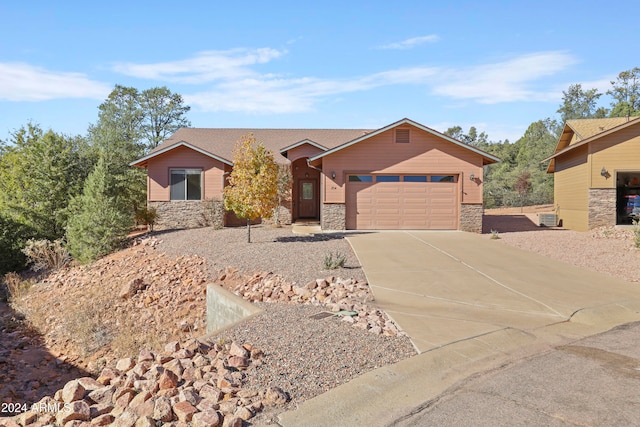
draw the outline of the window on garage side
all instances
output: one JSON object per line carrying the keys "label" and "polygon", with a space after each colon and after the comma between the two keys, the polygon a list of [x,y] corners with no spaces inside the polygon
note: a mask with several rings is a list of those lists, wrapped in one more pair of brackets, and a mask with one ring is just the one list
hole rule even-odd
{"label": "window on garage side", "polygon": [[408,175],[404,176],[404,182],[427,182],[427,176],[425,175]]}
{"label": "window on garage side", "polygon": [[350,182],[373,182],[373,177],[370,175],[349,175],[348,180]]}
{"label": "window on garage side", "polygon": [[430,182],[449,182],[449,183],[453,182],[457,182],[457,176],[453,175],[432,175],[428,178]]}
{"label": "window on garage side", "polygon": [[400,180],[400,176],[396,175],[380,175],[376,177],[376,182],[399,182]]}
{"label": "window on garage side", "polygon": [[198,169],[172,169],[170,172],[171,176],[170,189],[170,200],[201,200],[201,175],[202,171]]}

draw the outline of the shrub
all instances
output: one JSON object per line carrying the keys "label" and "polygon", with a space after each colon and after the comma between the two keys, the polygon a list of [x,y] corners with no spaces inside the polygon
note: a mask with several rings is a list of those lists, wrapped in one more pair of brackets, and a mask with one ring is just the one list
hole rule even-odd
{"label": "shrub", "polygon": [[29,239],[22,251],[28,259],[28,263],[34,271],[38,271],[48,269],[59,269],[68,263],[72,259],[64,245],[62,239],[51,241],[45,239],[39,240]]}
{"label": "shrub", "polygon": [[32,230],[11,218],[0,213],[0,275],[12,271],[20,270],[25,267],[26,257],[21,251],[26,240],[33,236]]}
{"label": "shrub", "polygon": [[11,272],[4,275],[2,280],[7,291],[8,295],[11,300],[15,300],[20,298],[26,294],[34,283],[32,280],[25,280],[18,274],[14,272]]}
{"label": "shrub", "polygon": [[117,249],[126,236],[128,231],[133,224],[133,215],[128,215],[120,210],[118,200],[113,196],[109,194],[109,190],[112,186],[112,180],[108,174],[102,158],[86,180],[83,194],[72,199],[69,208],[71,214],[67,226],[67,236],[68,248],[74,258],[84,263],[88,263]]}
{"label": "shrub", "polygon": [[344,255],[339,252],[330,252],[324,255],[324,265],[325,269],[331,270],[340,268],[344,267],[346,259]]}
{"label": "shrub", "polygon": [[135,219],[136,224],[138,225],[142,224],[147,226],[149,231],[153,231],[153,227],[157,221],[158,215],[156,208],[153,207],[149,208],[145,206],[145,207],[136,210]]}
{"label": "shrub", "polygon": [[491,236],[490,238],[495,240],[496,239],[500,239],[499,232],[496,230],[491,230]]}

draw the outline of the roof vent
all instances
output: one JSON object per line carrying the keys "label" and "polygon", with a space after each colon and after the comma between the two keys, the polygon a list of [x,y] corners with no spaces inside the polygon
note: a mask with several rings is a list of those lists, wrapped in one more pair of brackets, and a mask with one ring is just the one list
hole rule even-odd
{"label": "roof vent", "polygon": [[398,143],[409,143],[410,141],[410,129],[396,129],[395,132],[395,142]]}

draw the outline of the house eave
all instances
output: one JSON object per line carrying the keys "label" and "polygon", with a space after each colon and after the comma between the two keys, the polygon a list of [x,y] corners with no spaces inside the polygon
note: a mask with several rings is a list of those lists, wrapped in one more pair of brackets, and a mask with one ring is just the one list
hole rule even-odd
{"label": "house eave", "polygon": [[184,141],[180,141],[176,143],[154,152],[148,155],[134,161],[129,164],[129,166],[136,167],[146,168],[149,160],[160,155],[168,152],[180,147],[186,147],[204,155],[208,157],[212,158],[221,162],[228,165],[233,166],[232,162],[226,159],[221,157],[195,146]]}
{"label": "house eave", "polygon": [[415,127],[440,138],[447,140],[447,141],[476,153],[483,157],[483,165],[486,165],[499,162],[499,158],[481,150],[457,140],[414,121],[407,118],[405,118],[396,122],[362,136],[319,154],[310,158],[309,161],[314,163],[324,157],[351,146],[377,135],[399,126],[407,124]]}

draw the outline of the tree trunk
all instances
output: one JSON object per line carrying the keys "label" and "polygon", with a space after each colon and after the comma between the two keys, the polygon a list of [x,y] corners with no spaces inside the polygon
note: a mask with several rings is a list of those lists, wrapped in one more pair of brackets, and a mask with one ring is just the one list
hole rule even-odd
{"label": "tree trunk", "polygon": [[250,243],[251,243],[251,239],[250,224],[251,220],[249,219],[247,219],[247,233],[248,238],[247,242]]}

